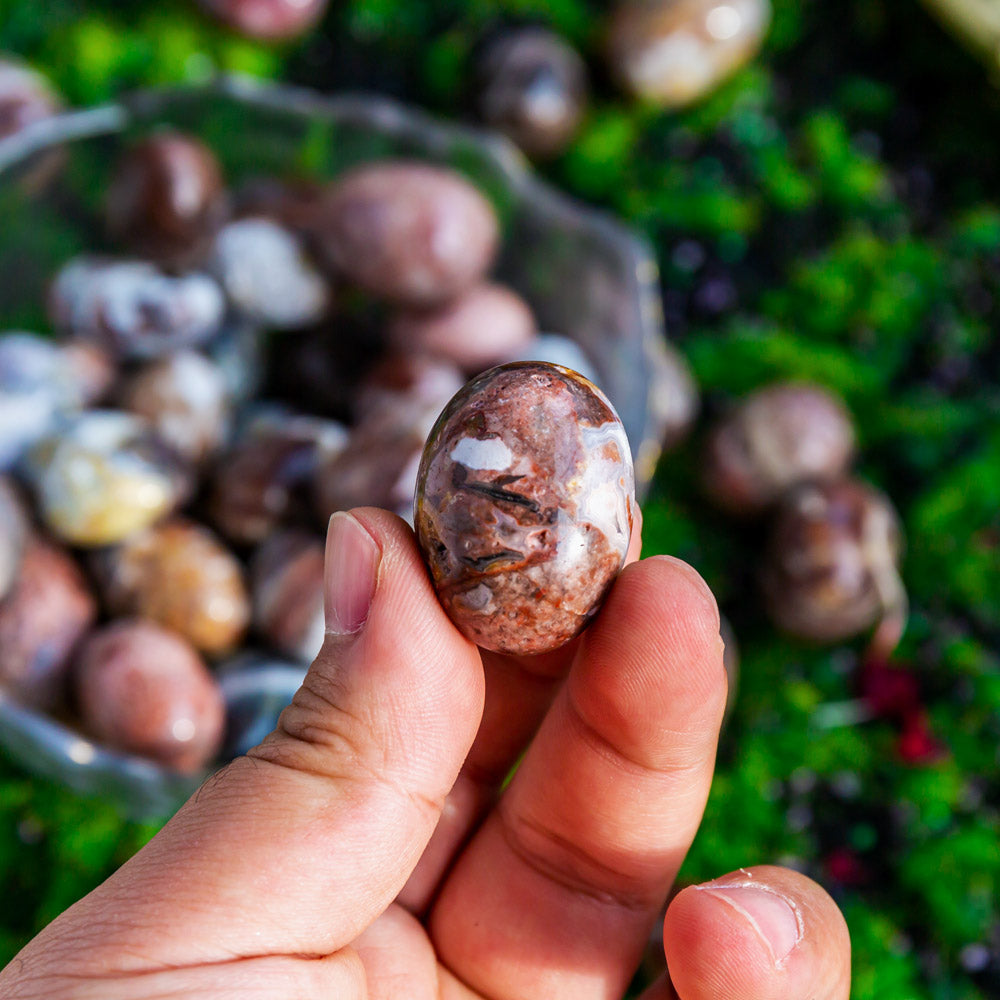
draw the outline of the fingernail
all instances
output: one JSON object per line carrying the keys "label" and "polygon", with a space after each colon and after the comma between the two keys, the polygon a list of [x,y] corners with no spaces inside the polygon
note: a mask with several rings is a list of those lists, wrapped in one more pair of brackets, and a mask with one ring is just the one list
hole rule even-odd
{"label": "fingernail", "polygon": [[350,513],[338,512],[331,517],[327,535],[325,565],[325,615],[327,632],[336,635],[350,635],[359,632],[367,620],[376,588],[381,556],[381,551],[369,532]]}
{"label": "fingernail", "polygon": [[723,885],[709,883],[697,887],[724,902],[739,913],[750,925],[769,950],[776,967],[781,968],[802,936],[801,918],[795,906],[781,894],[760,884],[752,885],[743,883]]}

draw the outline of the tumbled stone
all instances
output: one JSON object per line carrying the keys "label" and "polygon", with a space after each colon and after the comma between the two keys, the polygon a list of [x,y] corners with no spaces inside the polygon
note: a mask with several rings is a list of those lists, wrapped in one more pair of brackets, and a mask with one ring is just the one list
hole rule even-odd
{"label": "tumbled stone", "polygon": [[72,386],[72,403],[82,408],[93,406],[101,402],[113,385],[119,373],[115,359],[109,351],[95,344],[79,340],[71,340],[61,343],[60,350],[66,368],[67,378]]}
{"label": "tumbled stone", "polygon": [[220,759],[229,760],[245,753],[265,739],[275,728],[281,712],[288,706],[301,685],[307,671],[307,665],[300,662],[291,662],[268,651],[248,647],[234,657],[216,665],[214,671],[226,702],[226,735]]}
{"label": "tumbled stone", "polygon": [[19,562],[17,579],[0,606],[0,686],[23,703],[49,709],[62,698],[72,655],[77,644],[93,623],[98,609],[83,575],[69,553],[35,534],[27,539]]}
{"label": "tumbled stone", "polygon": [[240,563],[210,530],[192,522],[176,519],[135,536],[114,549],[99,555],[95,562],[97,574],[102,580],[105,601],[114,614],[140,616],[156,622],[184,637],[201,651],[210,655],[222,655],[236,649],[250,622],[250,603]]}
{"label": "tumbled stone", "polygon": [[476,187],[454,170],[418,162],[390,161],[359,166],[333,182],[317,216],[315,230],[319,246],[330,266],[366,291],[405,305],[426,307],[444,303],[479,281],[494,263],[499,241],[499,224],[492,205]]}
{"label": "tumbled stone", "polygon": [[536,321],[528,304],[512,289],[498,283],[484,282],[436,309],[399,311],[389,323],[389,340],[398,351],[424,352],[452,361],[468,374],[476,374],[509,358],[513,353],[526,348],[536,333]]}
{"label": "tumbled stone", "polygon": [[376,362],[382,347],[381,327],[373,329],[371,325],[345,316],[338,317],[280,340],[280,349],[270,351],[267,360],[267,379],[263,395],[281,401],[298,410],[346,421],[353,419],[355,396],[359,385]]}
{"label": "tumbled stone", "polygon": [[[0,139],[7,139],[58,113],[62,107],[62,101],[47,79],[27,65],[5,54],[0,59]],[[31,157],[29,166],[23,171],[13,171],[28,190],[38,190],[51,180],[65,160],[65,150],[56,148],[46,150]],[[18,166],[23,167],[26,162],[22,155]]]}
{"label": "tumbled stone", "polygon": [[704,451],[702,474],[705,490],[715,504],[728,512],[744,515],[756,514],[768,507],[789,487],[808,480],[834,480],[847,470],[854,453],[855,434],[851,417],[840,400],[820,387],[806,384],[778,383],[752,393],[710,432]]}
{"label": "tumbled stone", "polygon": [[59,351],[55,343],[33,334],[12,331],[0,337],[0,469],[12,469],[30,447],[54,428],[62,406],[62,391],[66,388]]}
{"label": "tumbled stone", "polygon": [[455,364],[445,359],[424,354],[392,352],[382,358],[367,374],[358,386],[353,403],[353,413],[357,422],[362,423],[388,410],[411,408],[418,413],[433,409],[435,418],[446,403],[461,389],[465,379]]}
{"label": "tumbled stone", "polygon": [[446,373],[439,371],[436,377],[422,378],[414,372],[416,381],[410,390],[382,397],[384,405],[378,409],[371,408],[351,431],[344,447],[321,463],[317,473],[315,486],[319,517],[324,524],[333,512],[368,505],[380,506],[408,519],[412,516],[418,468],[426,439],[440,413],[455,391]]}
{"label": "tumbled stone", "polygon": [[147,758],[182,772],[196,771],[213,759],[221,745],[225,720],[225,708],[221,691],[196,651],[176,634],[153,623],[139,620],[114,622],[91,635],[82,648],[76,673],[77,698],[85,730],[107,747]]}
{"label": "tumbled stone", "polygon": [[289,39],[306,32],[320,20],[328,5],[328,0],[200,0],[202,6],[228,26],[246,36],[266,41]]}
{"label": "tumbled stone", "polygon": [[624,0],[612,14],[608,35],[608,50],[611,72],[625,89],[635,96],[673,107],[685,106],[703,96],[752,58],[759,48],[770,21],[770,0]]}
{"label": "tumbled stone", "polygon": [[44,523],[61,539],[77,546],[91,547],[117,543],[155,523],[183,500],[191,484],[175,457],[140,418],[123,412],[95,410],[83,413],[36,446],[30,455],[28,471]]}
{"label": "tumbled stone", "polygon": [[663,342],[663,350],[650,353],[648,359],[652,383],[656,390],[651,392],[648,404],[654,419],[654,425],[661,428],[661,446],[665,449],[674,448],[688,437],[696,421],[700,405],[700,397],[697,383],[686,359],[671,343]]}
{"label": "tumbled stone", "polygon": [[317,212],[322,201],[325,188],[321,183],[315,180],[300,178],[282,179],[269,175],[249,177],[232,190],[231,199],[232,215],[234,219],[253,218],[267,218],[301,236],[313,230]]}
{"label": "tumbled stone", "polygon": [[275,329],[298,328],[317,322],[324,316],[330,304],[330,288],[325,278],[306,255],[304,247],[296,234],[267,218],[245,218],[228,224],[215,237],[209,266],[220,282],[234,308],[248,320]]}
{"label": "tumbled stone", "polygon": [[223,375],[228,395],[235,406],[250,402],[260,390],[264,379],[265,357],[262,330],[242,320],[225,321],[219,330],[202,349]]}
{"label": "tumbled stone", "polygon": [[212,523],[230,539],[241,544],[256,544],[265,540],[277,526],[311,520],[314,484],[320,468],[344,447],[348,437],[346,428],[334,421],[291,414],[279,410],[256,418],[243,432],[233,449],[219,462],[209,490],[208,508]]}
{"label": "tumbled stone", "polygon": [[613,407],[596,386],[570,370],[547,364],[529,362],[500,366],[473,379],[447,406],[428,440],[419,471],[415,515],[416,534],[443,606],[462,633],[482,647],[507,653],[534,654],[557,648],[579,634],[594,616],[625,559],[632,526],[634,477],[628,439]]}
{"label": "tumbled stone", "polygon": [[110,233],[135,252],[159,259],[185,261],[196,259],[204,250],[206,242],[225,214],[224,185],[221,170],[213,151],[197,138],[170,130],[150,136],[130,149],[120,161],[108,187],[106,202],[106,215]]}
{"label": "tumbled stone", "polygon": [[0,61],[0,138],[6,138],[37,122],[53,115],[58,109],[60,103],[54,91],[44,78],[28,66],[3,57]]}
{"label": "tumbled stone", "polygon": [[176,454],[193,463],[200,464],[218,449],[224,440],[228,429],[230,410],[227,385],[221,369],[206,357],[193,351],[181,351],[141,368],[126,385],[123,394],[123,402],[126,409],[146,419],[153,430]]}
{"label": "tumbled stone", "polygon": [[599,385],[599,378],[592,362],[582,347],[575,341],[563,335],[545,333],[535,337],[502,359],[503,363],[519,361],[540,361],[568,368],[582,375],[590,381]]}
{"label": "tumbled stone", "polygon": [[586,103],[588,87],[586,67],[580,55],[558,34],[537,26],[528,26],[505,31],[484,47],[476,66],[476,107],[482,121],[507,135],[531,157],[549,157],[560,153],[576,132]]}
{"label": "tumbled stone", "polygon": [[300,662],[309,663],[318,655],[325,635],[324,600],[324,545],[320,539],[306,532],[287,530],[272,535],[254,554],[251,569],[254,627],[258,634],[274,649]]}
{"label": "tumbled stone", "polygon": [[97,257],[79,257],[68,263],[57,275],[49,294],[49,312],[54,325],[69,334],[95,343],[125,358],[149,358],[171,353],[179,349],[205,343],[219,331],[225,314],[225,298],[215,279],[197,272],[174,277],[145,262],[132,260],[114,260]]}
{"label": "tumbled stone", "polygon": [[885,495],[854,479],[831,483],[809,483],[793,489],[777,507],[761,578],[767,610],[777,626],[795,636],[821,642],[837,642],[857,635],[890,618],[898,619],[891,627],[900,632],[906,611],[906,594],[897,568],[902,544],[898,517]]}
{"label": "tumbled stone", "polygon": [[55,429],[62,420],[94,402],[106,391],[114,376],[114,369],[105,353],[75,341],[60,345],[50,339],[31,333],[14,331],[0,334],[0,470],[14,468],[32,445]]}

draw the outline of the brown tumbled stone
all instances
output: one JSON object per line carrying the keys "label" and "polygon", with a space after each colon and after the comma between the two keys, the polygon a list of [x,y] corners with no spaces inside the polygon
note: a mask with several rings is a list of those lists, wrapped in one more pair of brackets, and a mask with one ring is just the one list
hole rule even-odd
{"label": "brown tumbled stone", "polygon": [[386,411],[407,407],[420,412],[433,408],[435,418],[442,408],[462,387],[465,380],[460,371],[452,362],[434,356],[401,352],[391,352],[383,357],[368,373],[358,386],[353,402],[354,416],[358,424],[377,417]]}
{"label": "brown tumbled stone", "polygon": [[224,214],[224,184],[220,167],[212,150],[195,137],[175,132],[163,132],[146,139],[130,149],[120,162],[108,188],[106,210],[109,231],[132,250],[158,258],[197,255],[200,245],[219,224]]}
{"label": "brown tumbled stone", "polygon": [[898,518],[889,500],[881,493],[856,480],[805,484],[789,492],[777,509],[761,579],[767,609],[774,622],[786,632],[812,641],[833,642],[851,638],[888,619],[905,617],[906,595],[897,570],[902,544]]}
{"label": "brown tumbled stone", "polygon": [[625,430],[608,400],[594,385],[571,370],[535,361],[497,367],[470,381],[445,409],[427,442],[418,476],[415,527],[442,605],[462,633],[482,647],[508,653],[535,654],[557,648],[576,636],[591,620],[624,562],[631,532],[635,482]]}
{"label": "brown tumbled stone", "polygon": [[260,544],[280,525],[308,521],[311,511],[311,494],[321,466],[340,451],[347,439],[347,431],[336,422],[306,417],[278,415],[273,421],[264,420],[244,434],[233,450],[218,464],[208,496],[208,511],[214,525],[234,543],[249,545]]}
{"label": "brown tumbled stone", "polygon": [[219,448],[227,433],[230,409],[224,372],[208,358],[194,351],[183,350],[151,363],[138,370],[127,382],[122,393],[124,408],[146,419],[158,437],[187,462],[198,464],[203,462]]}
{"label": "brown tumbled stone", "polygon": [[232,29],[248,37],[265,41],[276,41],[294,38],[313,28],[322,17],[328,5],[328,0],[200,0],[202,7]]}
{"label": "brown tumbled stone", "polygon": [[25,543],[19,565],[19,574],[5,600],[0,603],[0,686],[25,703],[44,708],[50,707],[60,699],[71,655],[76,645],[93,623],[97,609],[82,573],[67,551],[33,535]]}
{"label": "brown tumbled stone", "polygon": [[851,416],[839,399],[819,386],[791,383],[777,383],[754,392],[712,430],[705,446],[702,472],[705,491],[716,506],[731,513],[742,515],[758,514],[771,505],[790,487],[804,481],[829,481],[844,475],[854,454],[855,435]]}
{"label": "brown tumbled stone", "polygon": [[545,158],[557,155],[566,147],[577,130],[586,105],[588,86],[586,66],[577,51],[557,34],[541,27],[532,25],[505,31],[484,48],[477,65],[476,107],[481,120],[506,134],[530,156]]}
{"label": "brown tumbled stone", "polygon": [[22,498],[11,480],[4,476],[0,476],[0,603],[16,583],[28,533],[28,517]]}
{"label": "brown tumbled stone", "polygon": [[527,349],[537,331],[534,315],[525,300],[513,290],[499,283],[485,282],[475,286],[464,294],[436,309],[399,311],[389,324],[389,340],[397,350],[423,352],[452,361],[469,374],[476,374],[509,358],[517,352]]}
{"label": "brown tumbled stone", "polygon": [[499,238],[499,224],[491,204],[469,181],[456,171],[417,162],[393,161],[361,166],[335,181],[321,207],[315,225],[318,247],[325,259],[337,271],[368,292],[402,304],[423,307],[439,304],[461,293],[483,277],[495,260]]}
{"label": "brown tumbled stone", "polygon": [[78,701],[85,729],[108,747],[148,757],[184,773],[197,770],[214,757],[221,744],[226,711],[219,687],[194,649],[181,637],[148,621],[118,621],[89,636],[81,651],[76,674]]}
{"label": "brown tumbled stone", "polygon": [[287,530],[274,533],[255,553],[251,567],[251,578],[255,629],[273,648],[297,661],[309,663],[317,656],[322,646],[325,632],[324,609],[324,546],[322,541],[308,533],[294,530]]}

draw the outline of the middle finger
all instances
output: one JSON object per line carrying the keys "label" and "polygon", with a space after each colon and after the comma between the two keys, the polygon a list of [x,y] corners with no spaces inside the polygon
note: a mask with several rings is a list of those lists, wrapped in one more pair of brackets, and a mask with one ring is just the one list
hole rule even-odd
{"label": "middle finger", "polygon": [[650,926],[698,826],[709,789],[725,697],[725,679],[717,608],[707,588],[690,567],[670,558],[652,558],[629,568],[619,578],[601,615],[583,639],[574,665],[508,789],[458,860],[431,911],[429,928],[442,962],[467,985],[487,997],[558,1000],[602,1000],[621,996],[637,963]]}
{"label": "middle finger", "polygon": [[[457,780],[445,803],[440,819],[431,840],[396,902],[417,915],[425,912],[452,861],[494,802],[501,787],[536,732],[570,669],[581,641],[577,639],[549,653],[531,656],[515,656],[481,650],[486,685],[483,716],[478,733]],[[642,516],[636,503],[633,507],[633,527],[625,566],[637,561],[640,555]]]}

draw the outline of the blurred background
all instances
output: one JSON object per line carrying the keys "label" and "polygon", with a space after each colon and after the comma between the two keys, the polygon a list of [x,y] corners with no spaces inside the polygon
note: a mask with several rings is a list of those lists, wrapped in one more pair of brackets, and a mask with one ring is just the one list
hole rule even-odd
{"label": "blurred background", "polygon": [[[304,4],[278,0],[0,0],[0,55],[38,71],[46,108],[91,106],[136,88],[208,81],[223,71],[318,89],[385,94],[445,118],[505,129],[552,185],[619,218],[649,242],[658,264],[667,336],[699,386],[700,408],[684,405],[644,500],[644,553],[668,552],[691,562],[711,583],[730,625],[735,690],[705,821],[680,877],[684,883],[763,861],[795,866],[820,881],[841,904],[853,937],[855,997],[1000,998],[1000,338],[1000,94],[995,87],[1000,17],[989,0],[666,0],[646,7],[575,0],[313,0]],[[157,828],[124,819],[114,806],[37,777],[0,751],[0,965],[45,924],[133,853]],[[28,99],[0,93],[0,132],[37,116]],[[799,462],[819,485],[825,517],[812,518],[817,498],[789,493]],[[754,392],[785,382],[812,384],[825,392],[804,400]],[[815,432],[805,459],[790,437]],[[0,316],[0,329],[22,324],[21,317]],[[5,226],[8,255],[18,231]]]}

